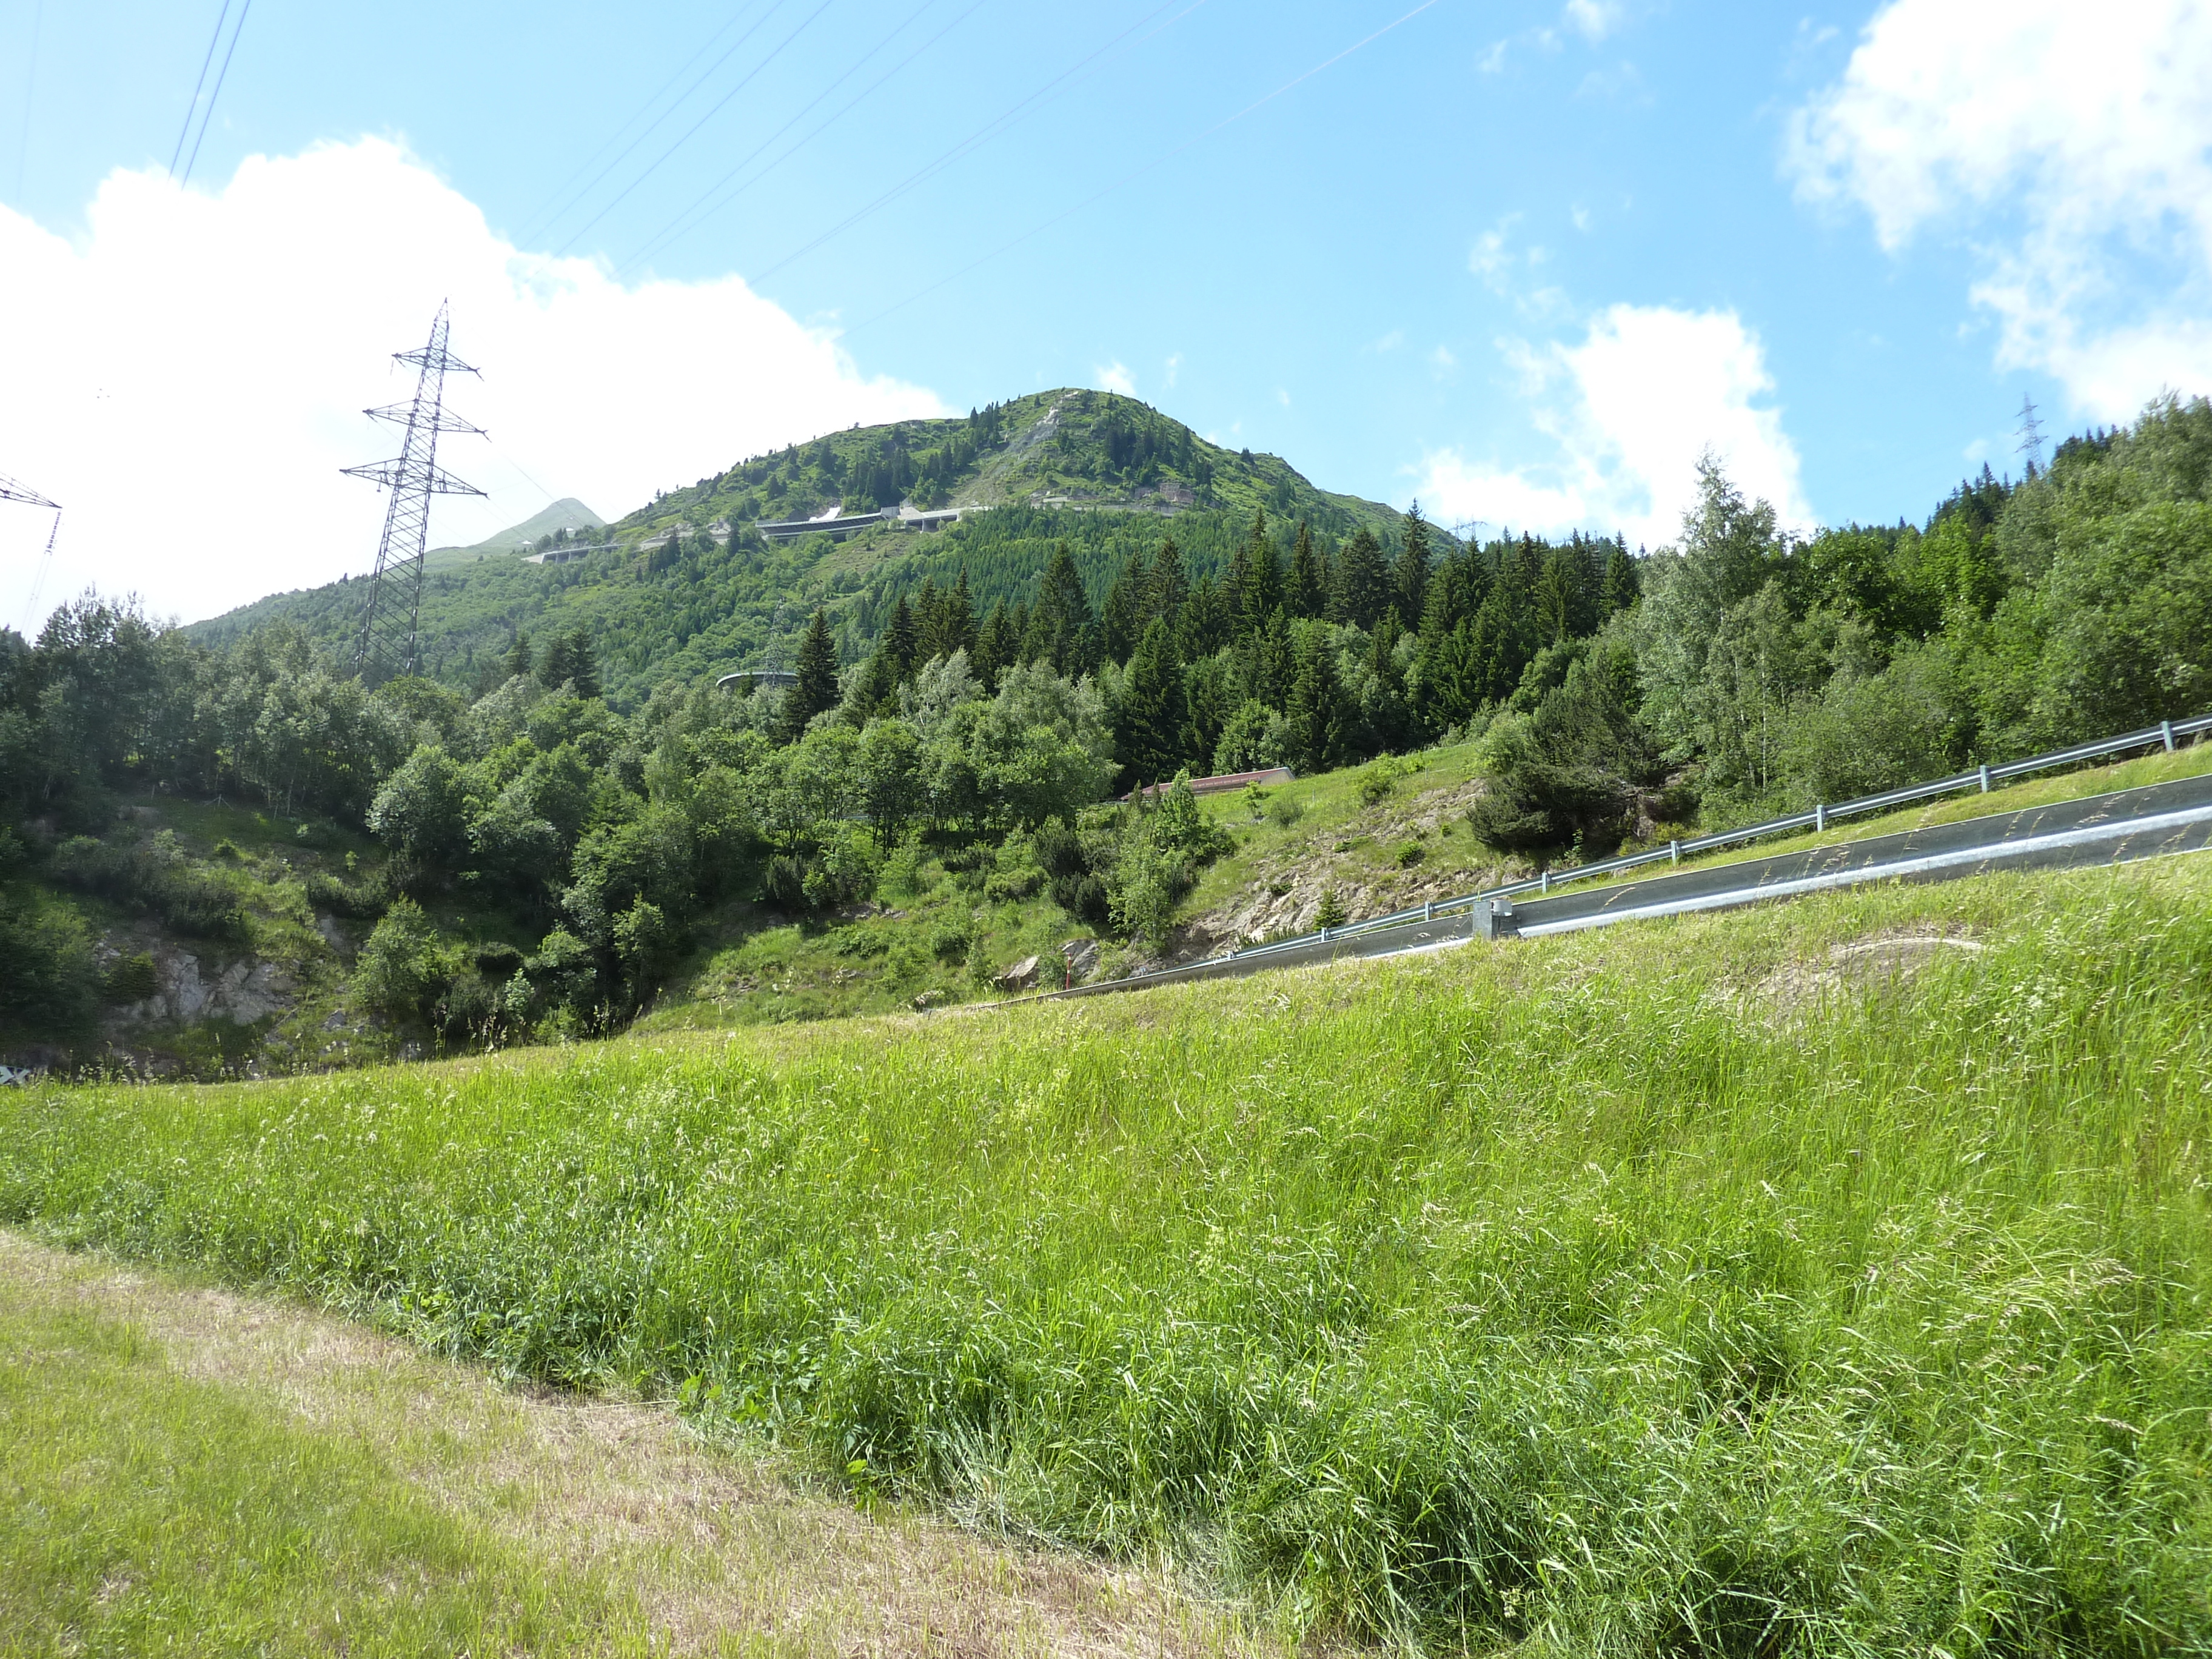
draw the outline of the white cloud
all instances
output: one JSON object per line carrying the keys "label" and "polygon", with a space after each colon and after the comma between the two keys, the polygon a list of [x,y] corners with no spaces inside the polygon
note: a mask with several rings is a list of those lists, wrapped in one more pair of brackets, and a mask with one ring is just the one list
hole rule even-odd
{"label": "white cloud", "polygon": [[1542,532],[1621,529],[1632,544],[1658,545],[1672,541],[1695,494],[1697,459],[1710,447],[1746,495],[1769,499],[1790,525],[1809,524],[1796,448],[1783,429],[1778,410],[1763,402],[1774,389],[1759,342],[1732,311],[1703,312],[1616,305],[1593,319],[1580,345],[1537,347],[1508,340],[1500,346],[1532,404],[1532,422],[1555,446],[1555,458],[1543,465],[1506,467],[1471,461],[1455,449],[1426,455],[1419,494],[1447,522],[1476,520]]}
{"label": "white cloud", "polygon": [[[829,331],[805,326],[735,278],[622,286],[589,261],[524,255],[489,231],[478,209],[390,142],[371,139],[247,161],[219,192],[179,191],[155,170],[111,173],[89,206],[85,232],[69,240],[0,207],[0,296],[9,316],[38,319],[12,337],[0,435],[4,465],[67,508],[42,609],[95,581],[104,592],[139,591],[157,611],[201,618],[271,591],[318,584],[372,565],[384,510],[380,491],[337,470],[397,453],[397,433],[358,412],[411,394],[411,375],[388,355],[422,343],[440,301],[451,299],[453,351],[484,373],[450,385],[452,404],[492,435],[445,440],[440,462],[491,493],[489,501],[441,497],[433,506],[432,544],[474,542],[546,505],[523,473],[611,517],[751,453],[848,425],[945,412],[929,391],[860,374]],[[0,517],[0,619],[18,625],[47,521],[9,512]]]}
{"label": "white cloud", "polygon": [[1101,389],[1133,398],[1136,395],[1134,383],[1127,366],[1117,361],[1110,364],[1094,366],[1093,374]]}
{"label": "white cloud", "polygon": [[1619,27],[1623,19],[1624,9],[1618,0],[1568,0],[1564,13],[1565,22],[1595,45]]}
{"label": "white cloud", "polygon": [[1458,366],[1456,357],[1448,346],[1440,343],[1434,348],[1430,355],[1431,362],[1439,375],[1449,373]]}
{"label": "white cloud", "polygon": [[2067,0],[2014,0],[2002,7],[1936,0],[1894,0],[1870,22],[1840,82],[1801,108],[1793,122],[1787,163],[1808,198],[1857,202],[1870,216],[1881,246],[1896,252],[1930,227],[1969,235],[1984,267],[1971,296],[2002,323],[2001,367],[2042,368],[2057,375],[2082,410],[2106,418],[2124,418],[2163,386],[2212,390],[2212,9],[2202,0],[2136,0],[2125,6],[2083,7]]}
{"label": "white cloud", "polygon": [[1182,357],[1179,353],[1170,356],[1164,362],[1164,385],[1171,390],[1176,384]]}
{"label": "white cloud", "polygon": [[1287,408],[1292,404],[1291,396],[1285,388],[1279,387],[1276,395],[1279,402],[1283,407]]}

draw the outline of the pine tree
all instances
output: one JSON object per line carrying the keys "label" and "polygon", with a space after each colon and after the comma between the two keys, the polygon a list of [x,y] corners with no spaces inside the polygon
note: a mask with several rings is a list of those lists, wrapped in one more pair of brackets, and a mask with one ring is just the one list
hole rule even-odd
{"label": "pine tree", "polygon": [[1156,617],[1148,626],[1127,669],[1115,714],[1115,750],[1126,781],[1133,787],[1172,777],[1182,764],[1184,714],[1181,665],[1164,622]]}
{"label": "pine tree", "polygon": [[1302,774],[1325,771],[1340,763],[1342,757],[1345,717],[1341,689],[1336,672],[1334,649],[1326,625],[1310,627],[1285,713],[1293,763]]}
{"label": "pine tree", "polygon": [[1430,533],[1416,501],[1410,505],[1402,522],[1403,545],[1392,569],[1394,605],[1402,621],[1416,622],[1423,616],[1430,574]]}
{"label": "pine tree", "polygon": [[505,678],[528,677],[532,672],[532,654],[527,633],[518,629],[504,660]]}
{"label": "pine tree", "polygon": [[814,716],[836,707],[840,699],[836,648],[830,635],[824,611],[817,608],[800,643],[797,659],[796,684],[787,691],[778,717],[777,737],[782,743],[796,742]]}
{"label": "pine tree", "polygon": [[1332,620],[1366,629],[1373,625],[1388,603],[1390,592],[1389,576],[1382,561],[1380,546],[1371,531],[1362,525],[1346,544],[1337,562],[1334,586],[1331,598]]}

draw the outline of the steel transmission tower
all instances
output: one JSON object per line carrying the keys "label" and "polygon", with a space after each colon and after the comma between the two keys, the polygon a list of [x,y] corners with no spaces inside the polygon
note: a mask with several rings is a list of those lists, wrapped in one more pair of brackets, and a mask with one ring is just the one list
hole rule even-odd
{"label": "steel transmission tower", "polygon": [[25,632],[30,628],[50,569],[61,514],[60,507],[33,490],[4,474],[0,474],[0,501],[17,502],[53,511],[55,515],[44,552],[31,586],[23,615]]}
{"label": "steel transmission tower", "polygon": [[483,435],[481,429],[443,408],[441,383],[447,372],[479,373],[448,353],[448,308],[441,302],[425,348],[394,354],[395,361],[418,368],[418,380],[412,401],[363,411],[370,416],[404,427],[401,454],[395,459],[343,470],[345,473],[386,485],[392,493],[358,637],[356,673],[369,685],[416,672],[418,653],[417,632],[430,497],[441,494],[483,495],[486,493],[445,472],[435,465],[436,442],[441,431]]}

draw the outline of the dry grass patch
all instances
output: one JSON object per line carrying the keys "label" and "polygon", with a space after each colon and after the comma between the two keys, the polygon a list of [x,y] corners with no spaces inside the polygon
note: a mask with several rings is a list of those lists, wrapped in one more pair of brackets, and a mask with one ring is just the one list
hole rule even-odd
{"label": "dry grass patch", "polygon": [[[598,1583],[635,1602],[652,1651],[1115,1656],[1258,1654],[1280,1649],[1222,1610],[1194,1601],[1163,1577],[981,1538],[901,1510],[867,1515],[799,1486],[763,1451],[705,1445],[669,1412],[645,1403],[592,1398],[534,1385],[507,1386],[478,1368],[440,1360],[373,1329],[294,1304],[63,1252],[0,1231],[0,1310],[66,1309],[136,1331],[177,1371],[317,1431],[369,1447],[420,1497],[575,1582]],[[110,1574],[94,1598],[105,1604],[130,1586],[128,1574]]]}

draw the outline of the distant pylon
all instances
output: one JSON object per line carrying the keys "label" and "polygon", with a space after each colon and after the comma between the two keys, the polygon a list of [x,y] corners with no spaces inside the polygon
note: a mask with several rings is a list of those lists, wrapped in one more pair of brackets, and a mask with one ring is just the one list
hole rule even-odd
{"label": "distant pylon", "polygon": [[2042,430],[2036,407],[2029,398],[2024,395],[2018,430],[2019,439],[2015,451],[2027,456],[2027,471],[2032,477],[2040,469],[2043,444]]}
{"label": "distant pylon", "polygon": [[418,665],[419,607],[431,495],[487,493],[440,470],[435,464],[437,438],[442,431],[483,435],[481,428],[445,410],[442,402],[442,380],[447,372],[479,373],[448,353],[448,307],[441,302],[424,349],[392,354],[397,361],[419,368],[417,385],[411,402],[363,410],[372,417],[404,426],[402,452],[397,459],[342,471],[386,485],[392,491],[358,636],[356,666],[357,677],[369,685],[415,672]]}

